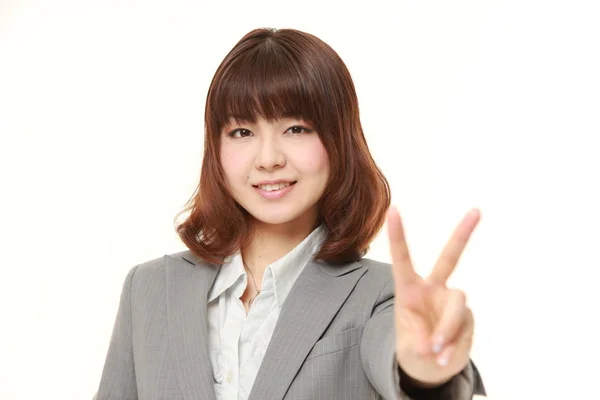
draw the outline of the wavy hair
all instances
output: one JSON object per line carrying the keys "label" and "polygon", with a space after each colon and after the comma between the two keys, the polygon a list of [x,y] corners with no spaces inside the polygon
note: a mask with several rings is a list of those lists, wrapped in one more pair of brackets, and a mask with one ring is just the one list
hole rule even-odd
{"label": "wavy hair", "polygon": [[319,204],[320,222],[326,226],[327,236],[315,259],[337,264],[359,259],[366,254],[372,241],[382,227],[391,198],[388,182],[372,158],[361,126],[357,95],[348,69],[337,53],[327,44],[313,35],[293,29],[255,29],[244,36],[225,57],[213,77],[206,99],[204,151],[199,185],[185,207],[176,218],[186,211],[191,214],[175,228],[182,241],[195,255],[208,262],[220,264],[224,258],[247,246],[251,239],[253,232],[248,213],[235,201],[227,189],[219,155],[221,130],[230,120],[255,122],[259,116],[269,121],[288,117],[302,119],[312,124],[319,136],[328,154],[330,169],[329,181]]}

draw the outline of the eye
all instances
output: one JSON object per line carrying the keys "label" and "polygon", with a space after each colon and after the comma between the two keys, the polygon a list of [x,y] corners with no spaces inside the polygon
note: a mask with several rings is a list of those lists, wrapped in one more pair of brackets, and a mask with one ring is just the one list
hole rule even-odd
{"label": "eye", "polygon": [[229,137],[238,138],[242,138],[247,137],[252,135],[252,132],[247,129],[239,128],[241,129],[236,129],[232,131],[228,134]]}
{"label": "eye", "polygon": [[300,126],[292,126],[285,132],[289,132],[294,135],[298,135],[304,133],[311,133],[314,131],[311,129],[306,127]]}

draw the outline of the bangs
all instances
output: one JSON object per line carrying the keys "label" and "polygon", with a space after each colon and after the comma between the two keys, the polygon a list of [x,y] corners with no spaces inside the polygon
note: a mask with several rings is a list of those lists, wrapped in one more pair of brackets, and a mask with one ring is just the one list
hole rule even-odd
{"label": "bangs", "polygon": [[230,122],[248,122],[255,123],[260,116],[270,122],[284,118],[294,118],[317,124],[319,119],[317,103],[322,94],[315,89],[319,86],[312,82],[306,68],[293,53],[282,47],[270,45],[267,41],[263,46],[258,46],[250,51],[244,52],[233,58],[229,64],[225,65],[220,80],[216,81],[208,104],[218,132]]}
{"label": "bangs", "polygon": [[291,29],[278,30],[262,28],[247,33],[229,52],[219,65],[210,85],[206,99],[204,117],[204,145],[200,181],[193,197],[182,212],[192,211],[186,221],[176,227],[179,236],[188,248],[199,258],[213,264],[222,264],[223,259],[248,246],[256,231],[248,213],[236,200],[229,189],[221,158],[224,128],[231,123],[255,123],[263,119],[271,122],[286,118],[303,120],[315,129],[327,154],[329,165],[327,186],[318,203],[319,222],[327,227],[328,235],[314,259],[334,263],[344,263],[358,260],[367,253],[370,244],[384,223],[391,197],[388,183],[371,156],[360,121],[357,95],[349,71],[340,57],[331,47],[314,35]]}

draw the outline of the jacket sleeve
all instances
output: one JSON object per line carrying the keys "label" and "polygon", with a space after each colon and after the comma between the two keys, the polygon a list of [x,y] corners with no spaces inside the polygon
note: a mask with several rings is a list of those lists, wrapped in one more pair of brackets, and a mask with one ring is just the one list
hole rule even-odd
{"label": "jacket sleeve", "polygon": [[138,397],[137,392],[135,370],[132,343],[132,324],[131,295],[133,278],[138,266],[134,266],[128,273],[125,279],[120,297],[120,301],[99,386],[98,390],[92,400],[106,400],[110,399],[137,400]]}
{"label": "jacket sleeve", "polygon": [[480,376],[472,360],[463,371],[454,377],[450,381],[439,388],[412,390],[405,388],[401,383],[399,366],[395,357],[395,333],[393,307],[394,303],[393,281],[386,284],[375,307],[372,317],[366,323],[361,341],[361,357],[365,373],[376,390],[387,400],[471,400],[475,394],[485,395],[485,390]]}

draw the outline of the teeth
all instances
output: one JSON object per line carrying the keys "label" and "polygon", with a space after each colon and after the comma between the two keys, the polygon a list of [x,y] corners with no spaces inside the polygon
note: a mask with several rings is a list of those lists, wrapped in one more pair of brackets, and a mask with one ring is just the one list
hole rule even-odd
{"label": "teeth", "polygon": [[278,183],[280,184],[275,184],[259,185],[260,190],[271,191],[279,190],[288,186],[290,186],[290,183]]}

